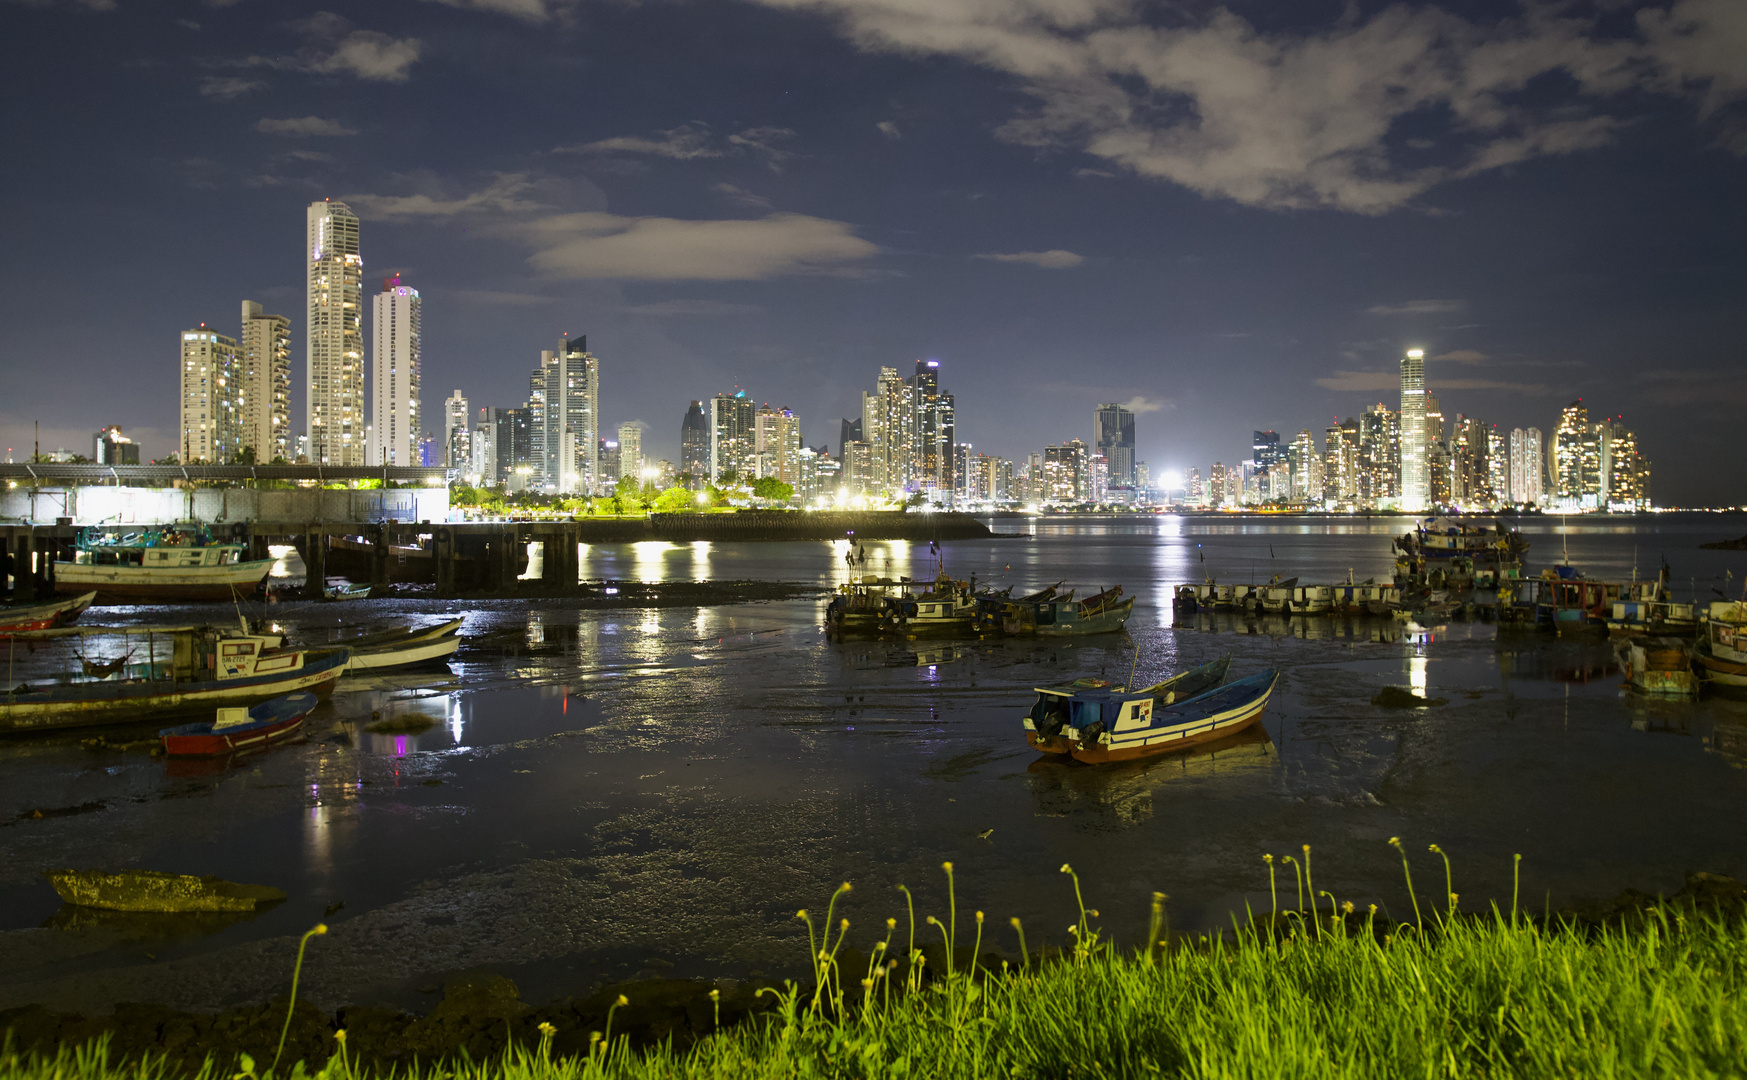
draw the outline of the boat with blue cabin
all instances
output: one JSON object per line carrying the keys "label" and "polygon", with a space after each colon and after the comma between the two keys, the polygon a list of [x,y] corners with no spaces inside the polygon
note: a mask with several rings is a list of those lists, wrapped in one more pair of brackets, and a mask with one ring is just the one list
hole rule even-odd
{"label": "boat with blue cabin", "polygon": [[1067,684],[1037,688],[1038,698],[1022,722],[1028,745],[1044,753],[1092,764],[1138,759],[1190,749],[1239,733],[1259,721],[1279,677],[1274,668],[1227,684],[1223,683],[1231,661],[1229,655],[1154,686],[1131,691],[1101,679],[1081,679]]}

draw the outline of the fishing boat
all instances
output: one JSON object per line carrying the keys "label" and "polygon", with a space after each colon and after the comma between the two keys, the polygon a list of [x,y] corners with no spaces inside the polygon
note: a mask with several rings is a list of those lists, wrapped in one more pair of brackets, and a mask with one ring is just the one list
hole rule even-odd
{"label": "fishing boat", "polygon": [[340,582],[327,585],[324,591],[325,598],[332,601],[356,600],[368,598],[372,590],[372,584],[356,584],[348,582]]}
{"label": "fishing boat", "polygon": [[350,654],[346,671],[351,672],[406,667],[444,660],[456,652],[460,643],[459,632],[465,620],[456,619],[434,626],[417,630],[402,628],[381,634],[347,640],[344,644]]}
{"label": "fishing boat", "polygon": [[1349,573],[1348,581],[1332,587],[1333,594],[1332,601],[1333,610],[1338,613],[1384,615],[1390,614],[1400,601],[1400,592],[1394,584],[1379,584],[1372,580],[1356,584]]}
{"label": "fishing boat", "polygon": [[1121,631],[1132,614],[1134,598],[1123,599],[1121,586],[1116,586],[1083,601],[1074,601],[1072,593],[1038,601],[1008,601],[1000,605],[998,630],[1007,636],[1078,636]]}
{"label": "fishing boat", "polygon": [[1430,569],[1454,560],[1465,560],[1464,573],[1470,576],[1484,572],[1492,578],[1507,577],[1519,572],[1530,545],[1518,530],[1508,528],[1503,521],[1473,522],[1444,517],[1427,517],[1417,521],[1413,531],[1395,539],[1394,546],[1398,553],[1397,576],[1422,576]]}
{"label": "fishing boat", "polygon": [[[1279,676],[1273,669],[1225,685],[1203,686],[1212,673],[1198,668],[1183,685],[1194,692],[1180,698],[1176,691],[1153,688],[1130,692],[1088,679],[1063,687],[1039,688],[1039,699],[1025,719],[1028,744],[1039,750],[1091,764],[1134,759],[1187,750],[1242,731],[1259,720]],[[1216,675],[1223,681],[1223,666]]]}
{"label": "fishing boat", "polygon": [[1711,601],[1693,657],[1702,681],[1720,686],[1747,687],[1747,601]]}
{"label": "fishing boat", "polygon": [[868,576],[841,586],[826,612],[826,634],[841,638],[862,636],[899,638],[905,640],[923,637],[974,637],[979,601],[972,582],[956,581],[942,571],[932,582]]}
{"label": "fishing boat", "polygon": [[1615,634],[1660,636],[1664,635],[1691,636],[1698,626],[1697,604],[1675,602],[1670,588],[1670,572],[1665,562],[1657,578],[1648,580],[1635,580],[1622,588],[1620,597],[1613,602],[1605,621],[1609,632]]}
{"label": "fishing boat", "polygon": [[167,755],[178,757],[213,757],[240,751],[263,749],[272,743],[285,741],[298,735],[306,715],[319,704],[319,699],[314,693],[300,692],[271,699],[251,707],[222,707],[217,709],[215,719],[162,729],[158,734]]}
{"label": "fishing boat", "polygon": [[143,640],[144,661],[126,663],[103,674],[72,673],[18,683],[9,669],[4,691],[0,691],[0,734],[81,727],[198,714],[223,706],[247,707],[290,693],[304,690],[325,698],[350,659],[348,649],[285,649],[281,636],[195,626],[163,627],[93,627],[75,626],[16,635],[18,639],[45,642],[117,635],[130,642],[130,654]]}
{"label": "fishing boat", "polygon": [[54,562],[55,591],[76,594],[96,591],[96,604],[221,601],[250,596],[262,587],[275,561],[271,559],[247,560],[245,546],[214,538],[208,526],[193,524],[181,526],[134,530],[82,529],[75,543],[74,559]]}
{"label": "fishing boat", "polygon": [[0,608],[0,638],[7,638],[19,633],[44,630],[71,624],[95,602],[97,594],[92,591],[81,595],[47,604]]}
{"label": "fishing boat", "polygon": [[1287,611],[1293,615],[1311,615],[1328,614],[1334,610],[1335,587],[1324,585],[1294,586],[1287,602]]}
{"label": "fishing boat", "polygon": [[1627,685],[1638,692],[1657,696],[1688,697],[1696,695],[1697,685],[1693,672],[1693,657],[1690,643],[1674,637],[1635,636],[1618,642],[1616,651]]}
{"label": "fishing boat", "polygon": [[249,911],[284,900],[287,894],[276,888],[235,883],[212,876],[198,877],[143,870],[106,871],[61,869],[46,871],[43,875],[66,903],[79,906],[130,912],[194,912]]}

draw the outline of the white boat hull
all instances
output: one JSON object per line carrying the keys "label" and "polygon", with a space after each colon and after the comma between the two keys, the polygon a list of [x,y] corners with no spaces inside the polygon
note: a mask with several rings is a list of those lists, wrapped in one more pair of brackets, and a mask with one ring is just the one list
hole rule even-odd
{"label": "white boat hull", "polygon": [[98,605],[167,602],[223,601],[252,595],[265,580],[273,565],[273,560],[254,560],[244,562],[207,566],[163,567],[91,564],[57,561],[54,565],[56,591],[66,593],[96,592]]}

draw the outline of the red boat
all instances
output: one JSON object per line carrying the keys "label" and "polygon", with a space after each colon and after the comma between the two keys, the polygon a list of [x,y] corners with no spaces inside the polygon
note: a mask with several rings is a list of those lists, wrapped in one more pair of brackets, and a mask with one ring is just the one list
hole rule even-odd
{"label": "red boat", "polygon": [[8,638],[14,634],[51,629],[67,625],[75,621],[96,599],[96,592],[88,592],[81,595],[43,605],[11,608],[0,608],[0,638]]}
{"label": "red boat", "polygon": [[295,737],[299,732],[305,717],[319,702],[317,695],[305,691],[272,699],[250,708],[219,708],[215,721],[194,723],[163,729],[159,733],[167,755],[175,757],[209,757],[262,748]]}

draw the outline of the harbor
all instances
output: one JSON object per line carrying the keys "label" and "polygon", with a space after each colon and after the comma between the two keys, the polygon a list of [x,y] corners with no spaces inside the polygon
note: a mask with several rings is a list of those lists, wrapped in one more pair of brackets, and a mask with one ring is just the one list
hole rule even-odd
{"label": "harbor", "polygon": [[[1401,521],[1330,517],[1285,523],[1121,518],[988,521],[1019,540],[865,543],[866,566],[847,564],[848,541],[592,544],[579,550],[579,588],[568,597],[255,602],[243,611],[314,647],[360,632],[461,621],[459,649],[434,669],[347,673],[303,720],[299,739],[237,760],[153,756],[157,729],[32,736],[1,741],[0,1010],[32,1003],[81,1011],[144,998],[182,1009],[221,1009],[281,994],[285,960],[314,920],[330,925],[303,970],[311,1000],[426,1010],[458,972],[506,975],[534,1003],[628,978],[798,976],[795,912],[853,878],[844,910],[859,926],[885,918],[892,886],[908,884],[923,910],[940,910],[939,862],[956,861],[963,902],[1048,924],[1058,863],[1071,858],[1116,934],[1140,933],[1149,889],[1168,889],[1178,930],[1214,929],[1258,895],[1259,853],[1316,846],[1319,879],[1341,896],[1399,898],[1400,864],[1383,840],[1398,834],[1450,849],[1466,904],[1511,892],[1510,854],[1522,852],[1522,889],[1559,906],[1679,887],[1690,868],[1747,878],[1742,820],[1747,702],[1724,694],[1679,701],[1631,693],[1610,638],[1503,632],[1495,621],[1172,610],[1176,585],[1205,579],[1391,580]],[[1228,655],[1231,683],[1275,669],[1281,676],[1249,729],[1191,752],[1103,766],[1055,762],[1025,745],[1024,721],[1041,688],[1086,677],[1145,688]],[[823,633],[832,596],[854,577],[931,579],[939,559],[955,577],[1022,596],[1056,584],[1088,597],[1119,581],[1134,608],[1122,632],[1082,637],[835,641]],[[1739,583],[1739,555],[1698,545],[1747,530],[1738,515],[1661,515],[1620,521],[1526,521],[1529,574],[1563,546],[1588,575],[1618,582],[1665,553],[1680,597]],[[277,887],[285,902],[217,924],[153,927],[100,917],[70,924],[40,870],[66,866],[152,869]],[[620,605],[604,588],[677,589],[728,581],[762,582],[770,592],[749,602]],[[235,624],[233,604],[87,611],[110,625]],[[1372,703],[1388,687],[1420,700],[1404,708]]]}

